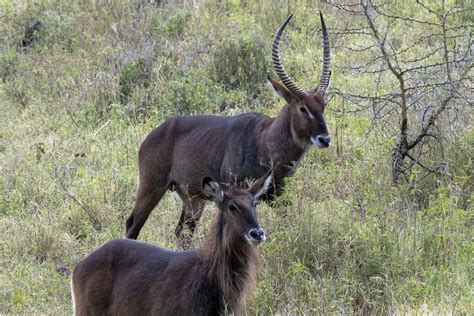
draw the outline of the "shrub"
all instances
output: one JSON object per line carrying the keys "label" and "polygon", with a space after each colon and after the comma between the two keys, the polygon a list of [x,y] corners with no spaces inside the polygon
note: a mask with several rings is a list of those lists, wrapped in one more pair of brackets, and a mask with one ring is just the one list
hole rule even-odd
{"label": "shrub", "polygon": [[269,71],[269,64],[265,57],[268,55],[267,43],[260,37],[255,34],[246,37],[241,34],[226,34],[226,37],[217,42],[219,43],[212,53],[211,62],[211,73],[214,80],[229,89],[241,89],[246,90],[251,97],[259,94],[262,87],[262,84],[266,82],[266,77]]}

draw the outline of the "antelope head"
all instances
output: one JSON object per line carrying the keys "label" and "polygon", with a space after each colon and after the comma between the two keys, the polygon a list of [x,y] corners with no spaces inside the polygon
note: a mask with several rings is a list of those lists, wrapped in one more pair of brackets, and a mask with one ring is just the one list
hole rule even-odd
{"label": "antelope head", "polygon": [[268,77],[270,83],[278,95],[286,100],[289,106],[291,121],[291,127],[292,135],[296,142],[305,146],[312,143],[319,148],[327,148],[330,144],[330,138],[324,117],[324,110],[326,105],[325,98],[325,94],[329,86],[331,73],[330,68],[330,50],[328,33],[326,27],[322,14],[320,14],[323,38],[323,49],[324,55],[320,81],[316,88],[308,91],[304,91],[296,85],[285,71],[281,63],[279,49],[282,34],[292,16],[291,14],[279,28],[275,36],[272,46],[272,61],[276,72],[282,83],[276,81]]}
{"label": "antelope head", "polygon": [[231,188],[227,190],[223,190],[218,182],[209,177],[205,177],[202,181],[202,191],[206,199],[217,203],[221,213],[219,223],[222,227],[222,238],[231,239],[235,238],[253,246],[257,245],[265,240],[265,232],[260,227],[257,220],[256,207],[258,199],[261,195],[266,193],[271,184],[272,178],[272,174],[268,173],[266,175],[253,183],[248,190],[237,188]]}

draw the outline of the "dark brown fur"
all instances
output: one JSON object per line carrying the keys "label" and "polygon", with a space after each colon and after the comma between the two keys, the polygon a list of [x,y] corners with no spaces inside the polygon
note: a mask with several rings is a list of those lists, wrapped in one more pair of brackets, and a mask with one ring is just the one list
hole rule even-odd
{"label": "dark brown fur", "polygon": [[183,247],[189,247],[190,239],[183,234],[184,224],[190,229],[191,236],[201,215],[205,202],[200,193],[200,181],[203,176],[211,176],[219,182],[231,184],[241,184],[248,179],[261,178],[270,168],[273,172],[273,187],[264,199],[269,200],[283,192],[284,178],[292,174],[294,169],[307,150],[311,142],[320,148],[328,147],[330,140],[324,116],[325,101],[323,92],[317,88],[304,93],[291,91],[284,85],[269,78],[269,82],[278,95],[285,99],[287,104],[274,119],[259,113],[247,113],[231,117],[219,116],[182,116],[170,118],[150,133],[143,142],[140,148],[138,165],[139,169],[139,182],[134,210],[126,222],[126,237],[136,239],[147,218],[167,190],[175,190],[183,202],[183,208],[176,230],[176,235],[182,242]]}
{"label": "dark brown fur", "polygon": [[[206,197],[218,203],[220,211],[216,216],[204,247],[196,250],[173,251],[133,240],[123,239],[109,242],[78,263],[73,272],[72,279],[73,298],[76,315],[215,315],[231,312],[238,314],[245,303],[245,299],[254,287],[258,257],[256,244],[264,240],[264,235],[257,222],[255,207],[255,199],[269,184],[262,178],[253,185],[248,191],[240,189],[230,189],[222,195],[220,187],[216,185],[213,192],[203,190]],[[256,239],[249,238],[253,232],[261,232]]]}

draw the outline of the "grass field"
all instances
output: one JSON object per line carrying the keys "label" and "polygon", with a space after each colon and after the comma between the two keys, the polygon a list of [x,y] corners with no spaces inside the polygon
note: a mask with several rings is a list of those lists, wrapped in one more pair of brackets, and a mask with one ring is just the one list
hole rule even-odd
{"label": "grass field", "polygon": [[[301,87],[313,88],[317,83],[322,57],[318,11],[323,11],[333,44],[333,86],[339,89],[373,93],[394,83],[388,81],[377,87],[366,77],[359,79],[341,69],[355,58],[333,30],[347,23],[339,9],[317,1],[223,1],[166,1],[159,5],[136,1],[87,2],[75,3],[54,0],[26,1],[0,0],[0,30],[2,37],[0,56],[0,172],[0,314],[72,314],[68,277],[76,262],[110,239],[124,237],[125,220],[133,209],[137,179],[137,154],[140,143],[151,130],[172,115],[210,113],[228,115],[252,111],[275,115],[283,105],[266,85],[266,74],[274,76],[270,61],[270,45],[273,33],[290,11],[296,16],[287,29],[282,51],[284,66]],[[261,248],[261,263],[255,295],[246,308],[247,314],[473,314],[474,266],[472,160],[474,137],[472,108],[467,103],[457,111],[459,118],[454,122],[442,117],[436,128],[446,130],[442,145],[432,147],[429,155],[443,161],[444,173],[437,176],[424,174],[415,168],[407,182],[391,183],[391,154],[397,133],[395,116],[384,122],[385,129],[371,129],[371,114],[349,106],[333,94],[325,115],[335,144],[326,150],[310,149],[294,176],[288,179],[285,193],[272,208],[265,204],[259,206],[260,225],[267,231],[268,240]],[[173,196],[167,193],[142,230],[139,239],[171,248],[177,248],[174,231],[182,204]],[[41,27],[34,37],[34,45],[20,48],[26,22],[40,20]],[[209,203],[198,230],[194,245],[200,245],[216,208]],[[400,4],[400,9],[421,15],[415,4]],[[461,1],[446,1],[449,6],[468,6]],[[414,29],[402,36],[408,41]]]}

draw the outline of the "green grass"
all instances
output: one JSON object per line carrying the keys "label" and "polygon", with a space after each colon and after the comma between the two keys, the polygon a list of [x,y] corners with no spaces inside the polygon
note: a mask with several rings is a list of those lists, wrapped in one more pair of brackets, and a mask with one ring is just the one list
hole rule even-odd
{"label": "green grass", "polygon": [[[273,115],[283,106],[265,86],[265,72],[271,73],[269,47],[274,29],[290,11],[296,14],[287,32],[282,53],[286,68],[302,87],[316,84],[321,58],[318,12],[323,10],[328,26],[340,25],[338,10],[317,2],[287,2],[254,4],[246,1],[226,1],[221,5],[208,1],[198,1],[195,6],[172,1],[158,6],[149,5],[139,8],[133,3],[125,1],[111,5],[66,4],[60,1],[16,2],[2,0],[1,34],[5,34],[0,55],[0,165],[2,176],[0,180],[0,313],[29,313],[70,314],[69,274],[76,262],[110,239],[123,237],[125,220],[132,210],[137,179],[137,152],[142,139],[156,126],[172,115],[210,113],[229,115],[253,110]],[[273,209],[264,204],[259,207],[260,223],[267,230],[268,240],[261,248],[262,261],[255,293],[246,310],[248,314],[326,314],[330,313],[471,314],[473,309],[472,165],[473,125],[463,124],[433,156],[443,156],[448,171],[442,178],[413,173],[408,184],[392,185],[390,169],[392,138],[376,133],[368,134],[371,116],[355,111],[341,112],[342,101],[335,97],[329,105],[326,116],[335,144],[327,150],[310,149],[294,176],[287,181],[287,190]],[[172,248],[177,247],[174,232],[181,206],[176,198],[167,193],[143,228],[140,239]],[[354,82],[348,73],[338,72],[336,67],[352,59],[347,51],[334,49],[334,86],[374,90],[369,81]],[[21,38],[25,20],[40,19],[43,24],[37,44],[23,52],[15,48]],[[197,246],[203,241],[215,208],[209,203],[195,239]],[[221,67],[224,61],[234,62],[232,68]],[[469,119],[473,111],[461,108]]]}

